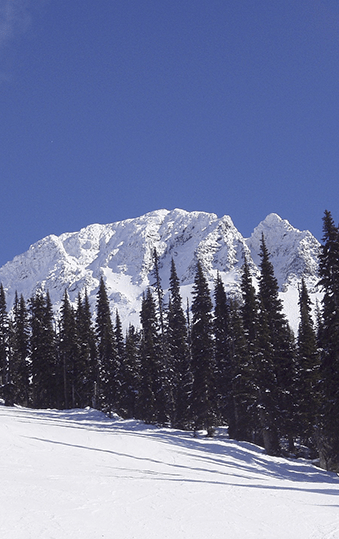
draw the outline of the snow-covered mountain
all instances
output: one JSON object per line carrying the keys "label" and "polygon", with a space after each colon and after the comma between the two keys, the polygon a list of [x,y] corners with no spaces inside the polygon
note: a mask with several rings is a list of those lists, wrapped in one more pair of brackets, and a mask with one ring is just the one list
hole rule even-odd
{"label": "snow-covered mountain", "polygon": [[219,218],[214,214],[202,212],[192,212],[177,209],[154,211],[140,217],[105,225],[94,224],[73,233],[65,233],[60,236],[51,235],[32,245],[28,251],[18,256],[0,268],[0,279],[5,289],[8,308],[11,308],[16,291],[27,299],[38,289],[49,291],[53,305],[58,307],[65,290],[68,290],[71,301],[76,301],[77,295],[86,288],[91,302],[94,308],[100,277],[104,276],[113,314],[117,308],[125,328],[129,322],[138,325],[142,292],[154,282],[152,252],[156,247],[159,258],[160,273],[164,290],[168,287],[170,264],[173,256],[181,283],[183,299],[190,296],[195,273],[197,260],[201,261],[212,291],[215,277],[219,271],[228,292],[235,295],[238,291],[241,268],[245,255],[250,263],[254,279],[258,275],[259,249],[262,233],[264,234],[286,309],[293,328],[297,327],[297,288],[302,276],[306,279],[312,295],[317,295],[316,287],[319,243],[310,232],[298,230],[275,214],[271,214],[256,227],[250,238],[245,239],[236,228],[229,216]]}

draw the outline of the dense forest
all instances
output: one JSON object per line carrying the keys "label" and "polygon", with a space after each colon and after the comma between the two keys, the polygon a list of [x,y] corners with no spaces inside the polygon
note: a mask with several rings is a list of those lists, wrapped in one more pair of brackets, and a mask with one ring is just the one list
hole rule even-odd
{"label": "dense forest", "polygon": [[70,408],[91,406],[109,414],[116,413],[125,418],[136,418],[149,423],[196,431],[203,429],[212,437],[216,425],[227,425],[230,438],[258,443],[271,455],[301,455],[320,459],[320,465],[327,470],[339,471],[339,229],[334,223],[331,213],[326,211],[323,218],[323,240],[319,257],[319,285],[324,293],[322,303],[316,307],[316,321],[312,316],[312,307],[305,281],[301,281],[299,292],[300,321],[297,336],[293,334],[284,314],[272,263],[263,235],[260,250],[260,273],[257,292],[253,284],[249,264],[243,261],[240,298],[227,297],[221,277],[217,275],[214,290],[210,292],[201,264],[197,263],[191,304],[183,307],[175,264],[172,259],[169,287],[169,300],[165,305],[157,253],[154,249],[153,284],[143,294],[140,316],[140,328],[130,326],[124,336],[118,311],[112,318],[104,279],[100,281],[95,312],[92,316],[86,291],[79,295],[75,307],[71,304],[66,290],[64,295],[60,315],[55,317],[49,294],[37,293],[27,301],[16,294],[13,310],[8,315],[4,288],[0,285],[0,379],[3,402],[8,405],[15,404],[37,408]]}

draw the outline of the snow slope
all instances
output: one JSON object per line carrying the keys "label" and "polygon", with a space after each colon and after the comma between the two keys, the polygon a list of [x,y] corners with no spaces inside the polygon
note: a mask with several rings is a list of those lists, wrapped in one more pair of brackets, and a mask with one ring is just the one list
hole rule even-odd
{"label": "snow slope", "polygon": [[269,215],[254,231],[250,238],[245,239],[236,228],[228,215],[219,218],[214,214],[202,212],[192,212],[176,209],[171,211],[158,210],[136,218],[105,225],[91,225],[77,232],[47,237],[31,246],[29,250],[6,264],[0,270],[0,279],[5,289],[8,308],[12,307],[16,291],[28,299],[38,290],[48,291],[56,311],[67,288],[71,301],[75,302],[78,294],[86,287],[93,310],[94,309],[100,277],[105,277],[112,313],[118,309],[124,328],[131,322],[138,327],[142,292],[154,282],[152,252],[157,249],[162,286],[166,292],[169,283],[169,275],[172,257],[175,261],[184,301],[190,296],[198,259],[203,266],[211,291],[218,271],[229,293],[234,294],[238,293],[241,267],[246,255],[254,277],[258,276],[259,253],[261,237],[264,233],[289,318],[297,325],[297,288],[302,276],[305,278],[312,294],[317,294],[315,287],[318,263],[317,258],[319,244],[309,231],[299,231],[275,214]]}
{"label": "snow slope", "polygon": [[110,419],[92,409],[63,411],[0,407],[0,535],[7,539],[112,539],[188,539],[192,538],[229,539],[339,539],[339,478],[334,474],[325,472],[304,461],[287,460],[266,456],[260,448],[250,444],[230,441],[222,430],[215,439],[193,438],[191,433],[156,428],[131,420]]}

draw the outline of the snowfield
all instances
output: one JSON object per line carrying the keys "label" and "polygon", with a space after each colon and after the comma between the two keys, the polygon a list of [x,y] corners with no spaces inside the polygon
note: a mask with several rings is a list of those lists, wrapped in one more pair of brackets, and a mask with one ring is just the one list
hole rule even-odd
{"label": "snowfield", "polygon": [[222,429],[214,439],[194,438],[191,433],[153,427],[134,420],[109,419],[103,414],[92,409],[64,411],[48,410],[33,410],[0,406],[0,456],[1,476],[0,525],[1,537],[8,539],[153,539],[227,538],[234,539],[339,539],[339,480],[336,474],[324,472],[306,461],[267,457],[261,448],[248,443],[230,441]]}

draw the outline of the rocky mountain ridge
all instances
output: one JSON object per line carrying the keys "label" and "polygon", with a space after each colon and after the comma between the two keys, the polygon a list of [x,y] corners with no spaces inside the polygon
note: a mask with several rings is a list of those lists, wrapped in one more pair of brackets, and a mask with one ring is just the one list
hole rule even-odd
{"label": "rocky mountain ridge", "polygon": [[65,233],[59,236],[50,235],[34,244],[28,250],[0,268],[0,279],[5,289],[8,308],[12,306],[16,291],[27,299],[38,290],[49,291],[53,305],[57,310],[66,288],[71,300],[75,303],[78,293],[86,289],[94,309],[100,277],[104,276],[113,314],[117,308],[125,328],[129,322],[139,325],[139,315],[142,293],[153,281],[152,271],[153,267],[152,255],[153,249],[157,248],[162,286],[167,291],[171,259],[175,261],[183,298],[190,297],[197,261],[201,262],[212,291],[217,271],[221,275],[228,293],[235,294],[239,292],[239,282],[244,256],[249,261],[254,279],[258,276],[260,238],[264,234],[288,317],[294,330],[297,323],[297,290],[301,277],[305,278],[311,293],[311,297],[315,297],[320,293],[316,290],[319,243],[309,231],[301,231],[295,228],[287,221],[272,213],[256,227],[250,238],[244,238],[234,225],[230,216],[218,218],[214,213],[192,212],[177,209],[153,211],[135,219],[129,219],[106,225],[94,224],[72,233]]}

